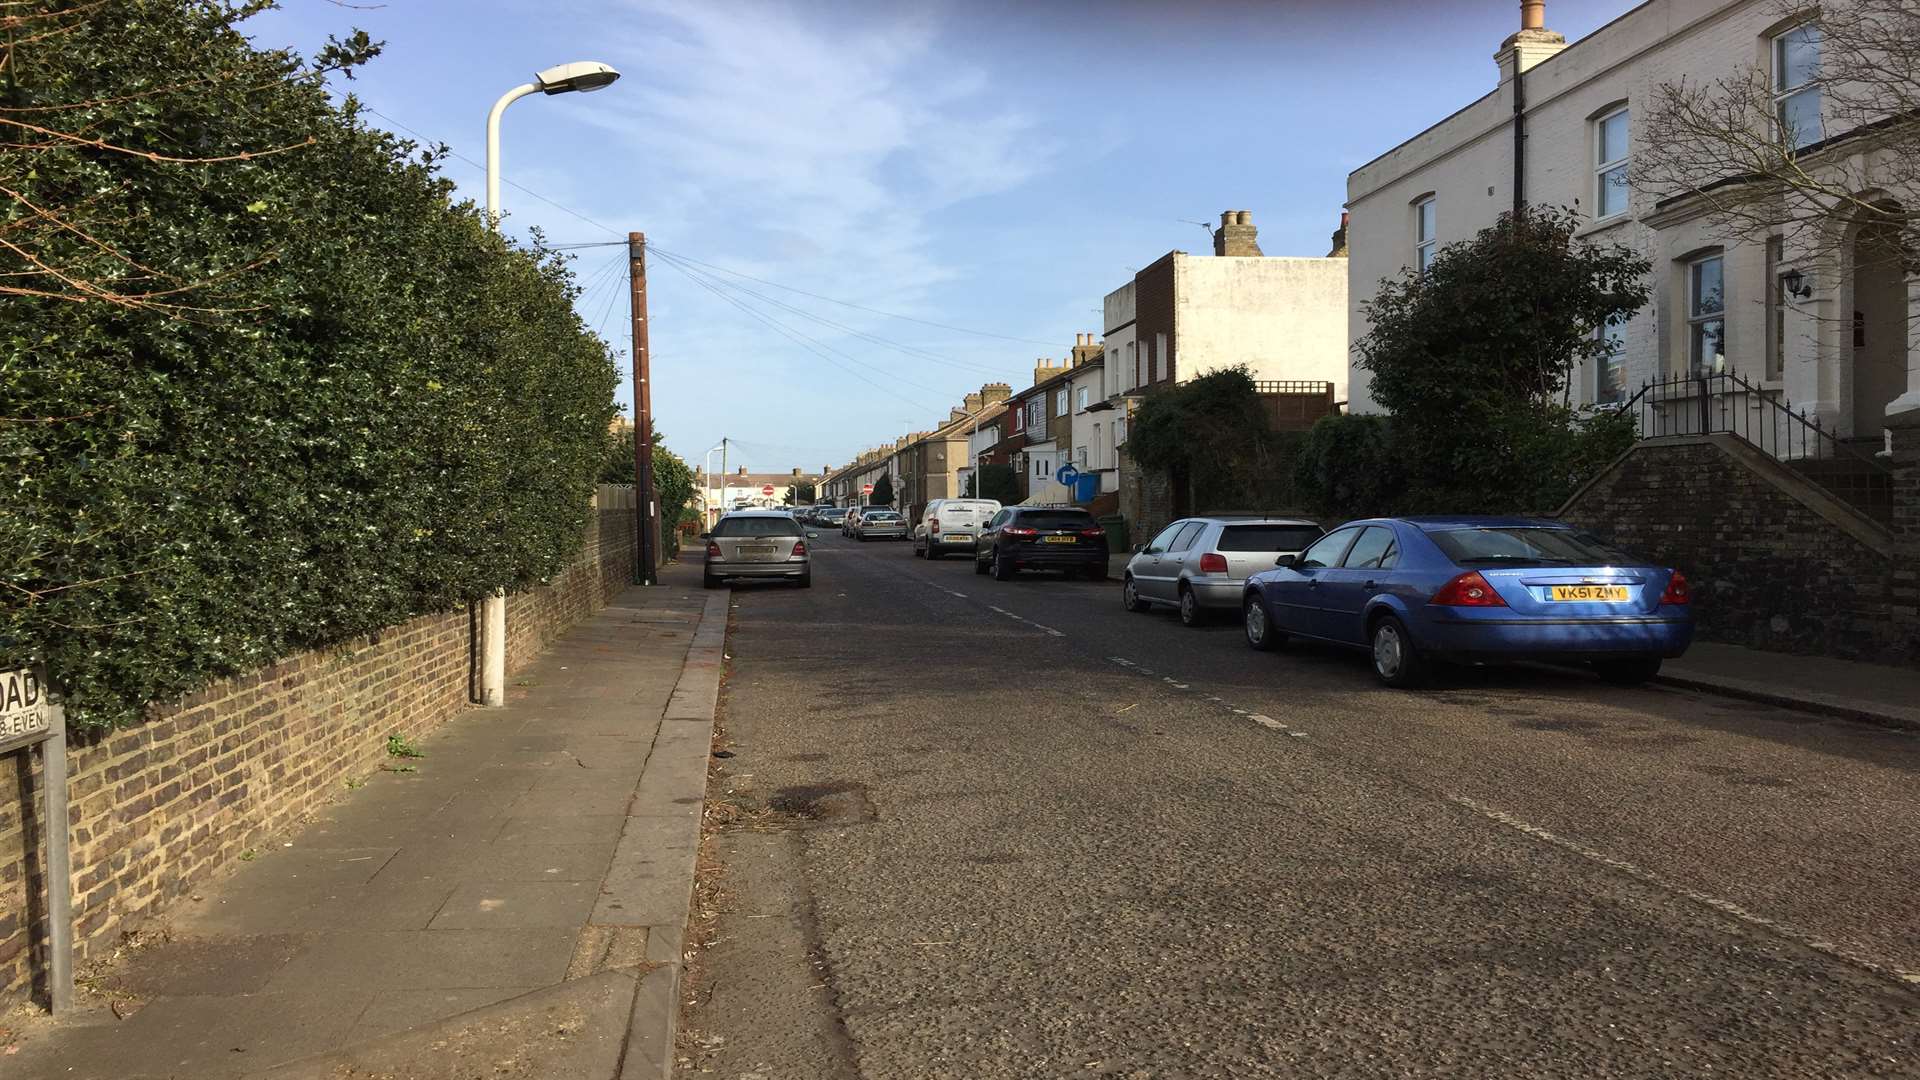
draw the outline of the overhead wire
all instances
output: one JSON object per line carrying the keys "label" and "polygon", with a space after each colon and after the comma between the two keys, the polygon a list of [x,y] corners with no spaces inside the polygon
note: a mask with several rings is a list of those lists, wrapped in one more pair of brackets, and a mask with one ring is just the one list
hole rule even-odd
{"label": "overhead wire", "polygon": [[683,259],[698,266],[827,302],[887,317],[960,333],[1003,340],[1057,347],[1059,343],[966,328],[932,321],[834,298],[765,279],[668,251],[650,243],[648,249]]}
{"label": "overhead wire", "polygon": [[[904,395],[870,378],[834,359],[834,350],[758,311],[719,288],[688,268],[669,262],[669,266],[726,302],[730,304],[838,368],[897,399],[919,408],[933,408],[926,403]],[[895,377],[899,381],[938,394],[943,392]]]}
{"label": "overhead wire", "polygon": [[[940,354],[878,336],[814,314],[803,309],[770,297],[751,289],[715,278],[717,283],[793,313],[809,320],[871,343],[963,370],[992,375],[1004,375],[1002,370],[952,359]],[[683,257],[652,248],[655,254],[666,260],[687,260]]]}

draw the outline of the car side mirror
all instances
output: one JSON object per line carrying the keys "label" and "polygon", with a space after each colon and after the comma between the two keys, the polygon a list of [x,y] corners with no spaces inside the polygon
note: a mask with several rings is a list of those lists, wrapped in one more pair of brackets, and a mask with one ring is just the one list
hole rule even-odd
{"label": "car side mirror", "polygon": [[1135,545],[1132,550],[1134,554],[1139,554],[1144,553],[1147,545],[1141,544],[1139,545]]}
{"label": "car side mirror", "polygon": [[699,534],[699,539],[704,540],[709,540],[713,537],[711,532],[703,532]]}
{"label": "car side mirror", "polygon": [[1290,567],[1294,566],[1297,560],[1297,556],[1292,553],[1283,553],[1276,558],[1274,565],[1277,567]]}

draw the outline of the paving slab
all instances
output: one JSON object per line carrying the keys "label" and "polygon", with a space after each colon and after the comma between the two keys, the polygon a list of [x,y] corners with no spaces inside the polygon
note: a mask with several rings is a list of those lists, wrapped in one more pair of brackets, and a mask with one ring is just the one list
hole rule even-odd
{"label": "paving slab", "polygon": [[[655,952],[651,925],[593,925],[596,904],[624,893],[661,926],[660,942],[678,951],[693,879],[687,828],[696,842],[707,746],[694,731],[657,742],[698,631],[711,622],[699,660],[717,673],[725,600],[682,585],[629,591],[518,673],[505,709],[467,711],[418,744],[419,754],[365,778],[343,778],[339,799],[155,920],[151,946],[101,973],[73,1015],[30,1019],[15,1028],[18,1049],[0,1068],[5,1077],[216,1078],[245,1076],[612,1077],[626,1049],[637,1000]],[[682,828],[673,839],[633,824],[632,809],[640,788],[656,791]],[[671,989],[648,994],[650,1039],[671,1041]],[[634,855],[634,844],[659,845],[649,866]]]}

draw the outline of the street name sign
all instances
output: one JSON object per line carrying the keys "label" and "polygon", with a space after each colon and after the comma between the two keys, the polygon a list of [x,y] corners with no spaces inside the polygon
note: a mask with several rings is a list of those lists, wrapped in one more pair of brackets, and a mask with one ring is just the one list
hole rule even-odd
{"label": "street name sign", "polygon": [[[46,842],[45,878],[48,883],[47,930],[50,941],[47,982],[51,1008],[56,1015],[67,1013],[73,1004],[70,839],[65,718],[60,699],[42,667],[31,666],[0,670],[0,755],[40,745],[43,762],[44,815],[38,816]],[[23,818],[32,808],[22,806]]]}

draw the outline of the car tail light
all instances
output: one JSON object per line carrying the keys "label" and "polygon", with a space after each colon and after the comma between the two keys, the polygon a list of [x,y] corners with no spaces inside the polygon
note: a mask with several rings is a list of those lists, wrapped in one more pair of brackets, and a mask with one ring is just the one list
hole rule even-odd
{"label": "car tail light", "polygon": [[1200,573],[1224,573],[1228,571],[1228,564],[1224,555],[1217,553],[1206,553],[1201,556],[1199,564]]}
{"label": "car tail light", "polygon": [[720,545],[716,542],[710,541],[707,546],[707,558],[722,558],[722,553]]}
{"label": "car tail light", "polygon": [[1017,526],[1005,526],[1002,531],[1008,535],[1023,537],[1032,537],[1038,535],[1039,530],[1036,528]]}
{"label": "car tail light", "polygon": [[1660,601],[1661,605],[1685,605],[1690,603],[1690,586],[1683,573],[1674,569]]}
{"label": "car tail light", "polygon": [[940,529],[940,523],[938,517],[927,519],[927,527],[930,533],[938,533]]}
{"label": "car tail light", "polygon": [[1103,537],[1105,534],[1105,529],[1098,527],[1091,528],[1080,530],[1080,535],[1084,537],[1094,538]]}
{"label": "car tail light", "polygon": [[1506,607],[1506,603],[1478,571],[1468,571],[1453,578],[1436,593],[1430,601],[1432,605],[1467,607]]}
{"label": "car tail light", "polygon": [[807,548],[804,541],[796,541],[791,552],[792,556],[805,556],[807,553]]}

